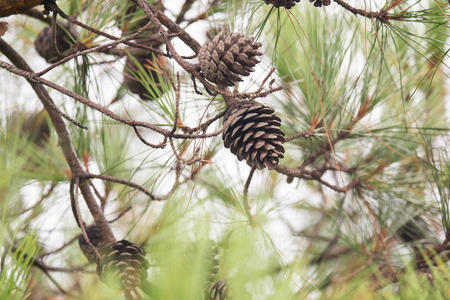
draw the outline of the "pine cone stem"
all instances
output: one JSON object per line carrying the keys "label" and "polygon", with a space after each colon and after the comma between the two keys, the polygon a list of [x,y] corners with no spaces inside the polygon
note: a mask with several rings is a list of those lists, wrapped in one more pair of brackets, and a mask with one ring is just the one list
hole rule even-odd
{"label": "pine cone stem", "polygon": [[255,171],[256,169],[256,167],[252,167],[251,171],[250,172],[244,188],[243,199],[243,203],[244,209],[249,219],[250,224],[253,224],[253,219],[250,211],[250,207],[248,203],[248,193],[249,187]]}
{"label": "pine cone stem", "polygon": [[239,100],[233,97],[227,96],[223,96],[227,109],[229,109],[238,103],[239,103]]}

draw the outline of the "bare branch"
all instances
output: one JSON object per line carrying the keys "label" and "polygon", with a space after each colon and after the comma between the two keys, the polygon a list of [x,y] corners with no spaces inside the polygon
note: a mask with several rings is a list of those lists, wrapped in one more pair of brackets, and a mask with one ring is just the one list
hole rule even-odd
{"label": "bare branch", "polygon": [[253,224],[253,218],[250,211],[250,207],[248,203],[248,193],[249,187],[255,171],[256,169],[256,167],[252,167],[244,187],[243,198],[243,204],[245,212],[246,213],[249,220],[250,224]]}
{"label": "bare branch", "polygon": [[129,186],[130,187],[135,188],[149,196],[152,200],[164,200],[167,198],[156,196],[149,192],[148,190],[149,189],[142,186],[132,182],[128,180],[126,180],[108,175],[101,174],[95,175],[97,174],[84,174],[83,177],[87,179],[100,179],[125,185]]}
{"label": "bare branch", "polygon": [[332,0],[342,7],[356,15],[359,15],[367,18],[380,20],[378,21],[382,22],[386,22],[390,19],[388,15],[388,11],[383,9],[378,12],[372,12],[361,9],[358,9],[353,7],[347,3],[341,0]]}

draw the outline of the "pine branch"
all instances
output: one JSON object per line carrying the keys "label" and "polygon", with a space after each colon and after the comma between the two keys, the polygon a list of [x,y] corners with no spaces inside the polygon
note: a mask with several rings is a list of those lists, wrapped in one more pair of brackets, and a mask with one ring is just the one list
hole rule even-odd
{"label": "pine branch", "polygon": [[341,0],[332,0],[342,7],[350,12],[354,13],[352,14],[363,16],[370,19],[376,19],[383,23],[386,22],[391,19],[388,14],[388,10],[383,9],[377,12],[373,12],[355,8],[350,5],[347,3]]}
{"label": "pine branch", "polygon": [[168,198],[165,196],[156,196],[148,191],[148,188],[146,188],[130,181],[119,178],[114,177],[109,175],[101,174],[95,175],[97,174],[86,174],[85,173],[84,178],[91,179],[100,179],[125,185],[130,187],[135,188],[149,196],[151,200],[156,200],[158,201],[165,200]]}

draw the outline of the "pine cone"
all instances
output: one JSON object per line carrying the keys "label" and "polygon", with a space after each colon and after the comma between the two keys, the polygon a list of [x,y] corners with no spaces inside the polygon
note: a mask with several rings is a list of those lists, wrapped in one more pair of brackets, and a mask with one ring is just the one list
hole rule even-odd
{"label": "pine cone", "polygon": [[399,228],[397,230],[396,234],[402,241],[407,243],[410,242],[417,242],[421,240],[425,240],[427,235],[427,225],[425,221],[419,216],[415,216],[415,217],[409,220],[405,223]]}
{"label": "pine cone", "polygon": [[141,283],[147,276],[147,270],[149,265],[145,257],[146,253],[144,249],[126,240],[122,240],[111,244],[103,248],[100,253],[101,258],[97,265],[97,272],[101,280],[111,288],[131,290],[141,285]]}
{"label": "pine cone", "polygon": [[280,159],[284,157],[283,153],[285,152],[283,145],[285,141],[284,134],[280,129],[281,119],[274,114],[274,109],[257,102],[251,101],[242,101],[234,100],[228,107],[224,117],[224,125],[230,119],[232,119],[231,123],[224,132],[222,136],[225,148],[230,148],[230,151],[237,156],[240,161],[245,159],[248,165],[256,168],[260,170],[267,166],[269,170],[275,169]]}
{"label": "pine cone", "polygon": [[13,113],[7,121],[7,127],[8,131],[15,135],[19,136],[23,136],[27,138],[30,142],[34,143],[37,147],[44,147],[48,140],[50,136],[49,118],[48,113],[44,110],[32,113],[25,113],[17,111]]}
{"label": "pine cone", "polygon": [[312,3],[314,3],[313,5],[316,7],[328,6],[332,3],[331,2],[330,0],[308,0]]}
{"label": "pine cone", "polygon": [[231,299],[230,297],[230,293],[225,282],[221,280],[214,282],[210,284],[204,296],[204,300],[222,300]]}
{"label": "pine cone", "polygon": [[[92,224],[92,225],[86,227],[86,233],[92,245],[99,251],[104,247],[105,247],[107,243],[106,242],[103,238],[97,225],[96,224]],[[95,252],[87,242],[83,235],[81,234],[78,238],[79,245],[82,252],[89,262],[95,262],[96,258]]]}
{"label": "pine cone", "polygon": [[219,27],[210,27],[206,34],[207,39],[211,40],[212,39],[221,32],[224,32],[224,34],[229,34],[230,32],[230,31],[226,25],[223,25]]}
{"label": "pine cone", "polygon": [[219,259],[219,249],[215,242],[211,240],[206,242],[209,243],[200,247],[199,243],[191,244],[188,248],[186,252],[186,259],[188,266],[194,270],[202,269],[205,272],[204,276],[201,277],[206,279],[205,285],[216,280],[216,275],[219,271],[220,262]]}
{"label": "pine cone", "polygon": [[[47,25],[38,35],[35,41],[35,48],[39,55],[45,59],[49,63],[53,63],[59,60],[58,54],[55,50],[52,41],[52,27]],[[67,27],[66,30],[62,29],[57,26],[55,35],[56,43],[58,50],[61,54],[69,50],[74,44],[73,40],[77,40],[78,34],[76,30],[71,27]]]}
{"label": "pine cone", "polygon": [[295,6],[295,4],[300,2],[300,0],[264,0],[264,2],[268,5],[272,5],[278,8],[279,7],[285,7],[286,9],[290,9]]}
{"label": "pine cone", "polygon": [[254,37],[249,37],[245,38],[243,34],[235,33],[225,34],[221,32],[211,40],[206,41],[198,53],[199,64],[204,77],[208,80],[214,83],[225,86],[234,86],[237,82],[242,81],[241,76],[247,76],[254,71],[253,67],[260,61],[256,58],[262,55],[258,50],[262,44],[254,42]]}
{"label": "pine cone", "polygon": [[[138,66],[132,58],[127,57],[123,73],[123,83],[131,92],[139,95],[142,100],[154,100],[162,96],[164,92],[160,82],[158,74],[154,68],[148,68],[143,65],[150,65],[155,64],[161,69],[167,68],[163,57],[157,55],[153,60],[153,54],[142,56],[134,56],[135,60],[140,64]],[[142,83],[142,81],[148,82],[149,91]]]}

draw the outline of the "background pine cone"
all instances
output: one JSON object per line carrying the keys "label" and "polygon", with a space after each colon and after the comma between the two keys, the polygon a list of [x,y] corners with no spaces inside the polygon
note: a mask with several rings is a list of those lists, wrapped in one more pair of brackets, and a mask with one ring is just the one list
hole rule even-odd
{"label": "background pine cone", "polygon": [[[103,238],[97,225],[96,224],[92,224],[92,225],[86,227],[86,232],[89,239],[93,246],[97,248],[98,252],[99,251],[107,244],[105,240]],[[92,248],[87,242],[83,235],[81,234],[78,238],[79,245],[82,252],[89,262],[95,262],[96,258],[95,252]]]}
{"label": "background pine cone", "polygon": [[198,54],[199,64],[204,77],[208,80],[214,83],[225,86],[234,86],[237,82],[242,81],[241,76],[247,76],[254,71],[253,67],[260,61],[256,58],[263,54],[257,50],[261,47],[261,43],[254,43],[254,37],[249,37],[245,38],[243,34],[235,33],[225,34],[221,31],[211,40],[206,41],[201,48]]}
{"label": "background pine cone", "polygon": [[279,158],[283,158],[285,151],[283,145],[285,141],[284,134],[280,129],[281,119],[274,114],[274,109],[257,102],[251,101],[239,101],[235,100],[232,104],[228,106],[224,119],[224,125],[232,117],[231,123],[223,133],[222,138],[224,142],[224,146],[237,156],[240,161],[245,159],[248,165],[256,168],[260,170],[267,166],[269,170],[275,169],[279,161]]}
{"label": "background pine cone", "polygon": [[126,240],[122,240],[111,244],[103,248],[100,253],[101,258],[97,265],[97,272],[101,280],[111,288],[132,290],[141,285],[141,283],[147,276],[147,270],[149,266],[148,262],[145,257],[146,253],[144,249]]}
{"label": "background pine cone", "polygon": [[206,241],[206,245],[197,243],[191,244],[186,250],[186,260],[190,269],[195,270],[201,270],[205,272],[204,276],[201,277],[206,280],[205,284],[208,284],[216,280],[216,275],[219,271],[220,262],[219,257],[219,249],[214,241],[210,240],[211,241]]}
{"label": "background pine cone", "polygon": [[230,32],[230,31],[226,25],[223,25],[219,27],[210,27],[206,32],[206,36],[208,40],[210,40],[214,38],[215,36],[221,32],[222,32],[225,34],[229,34]]}
{"label": "background pine cone", "polygon": [[[52,41],[52,26],[47,26],[40,32],[35,40],[35,48],[39,55],[45,59],[49,63],[53,63],[59,60],[58,54],[55,50]],[[78,39],[78,34],[76,30],[70,26],[66,26],[66,29],[63,29],[57,26],[55,35],[56,43],[58,50],[61,54],[69,50],[74,44],[74,40]]]}
{"label": "background pine cone", "polygon": [[314,3],[313,5],[316,7],[328,6],[332,3],[331,2],[330,0],[308,0],[312,3]]}
{"label": "background pine cone", "polygon": [[205,294],[204,299],[205,300],[222,300],[231,299],[230,296],[230,292],[225,282],[221,280],[217,280],[219,281],[213,282],[211,283],[208,288]]}
{"label": "background pine cone", "polygon": [[300,0],[264,0],[264,2],[268,5],[272,5],[278,8],[279,7],[284,7],[287,9],[289,9],[295,6],[295,4],[300,2]]}
{"label": "background pine cone", "polygon": [[48,114],[45,110],[41,110],[33,113],[14,112],[11,116],[7,121],[7,127],[8,131],[15,135],[22,136],[26,137],[29,141],[33,143],[37,146],[42,147],[46,144],[50,137],[50,123],[49,119]]}
{"label": "background pine cone", "polygon": [[[123,72],[123,84],[133,93],[139,95],[142,100],[154,100],[162,96],[165,91],[161,86],[160,79],[155,69],[148,68],[144,65],[152,66],[152,62],[161,69],[167,68],[164,58],[160,56],[154,56],[151,54],[146,54],[148,55],[134,57],[138,64],[131,58],[127,57]],[[142,83],[142,81],[148,82],[149,91]]]}
{"label": "background pine cone", "polygon": [[[138,8],[136,4],[130,3],[126,8],[124,13],[118,20],[118,26],[122,32],[122,37],[130,36],[135,33],[148,23],[149,21],[148,17],[142,9]],[[163,44],[163,40],[156,26],[150,25],[144,32],[134,39],[135,42],[141,44],[156,48]],[[161,1],[148,1],[156,6],[162,11],[166,10],[165,9]]]}

